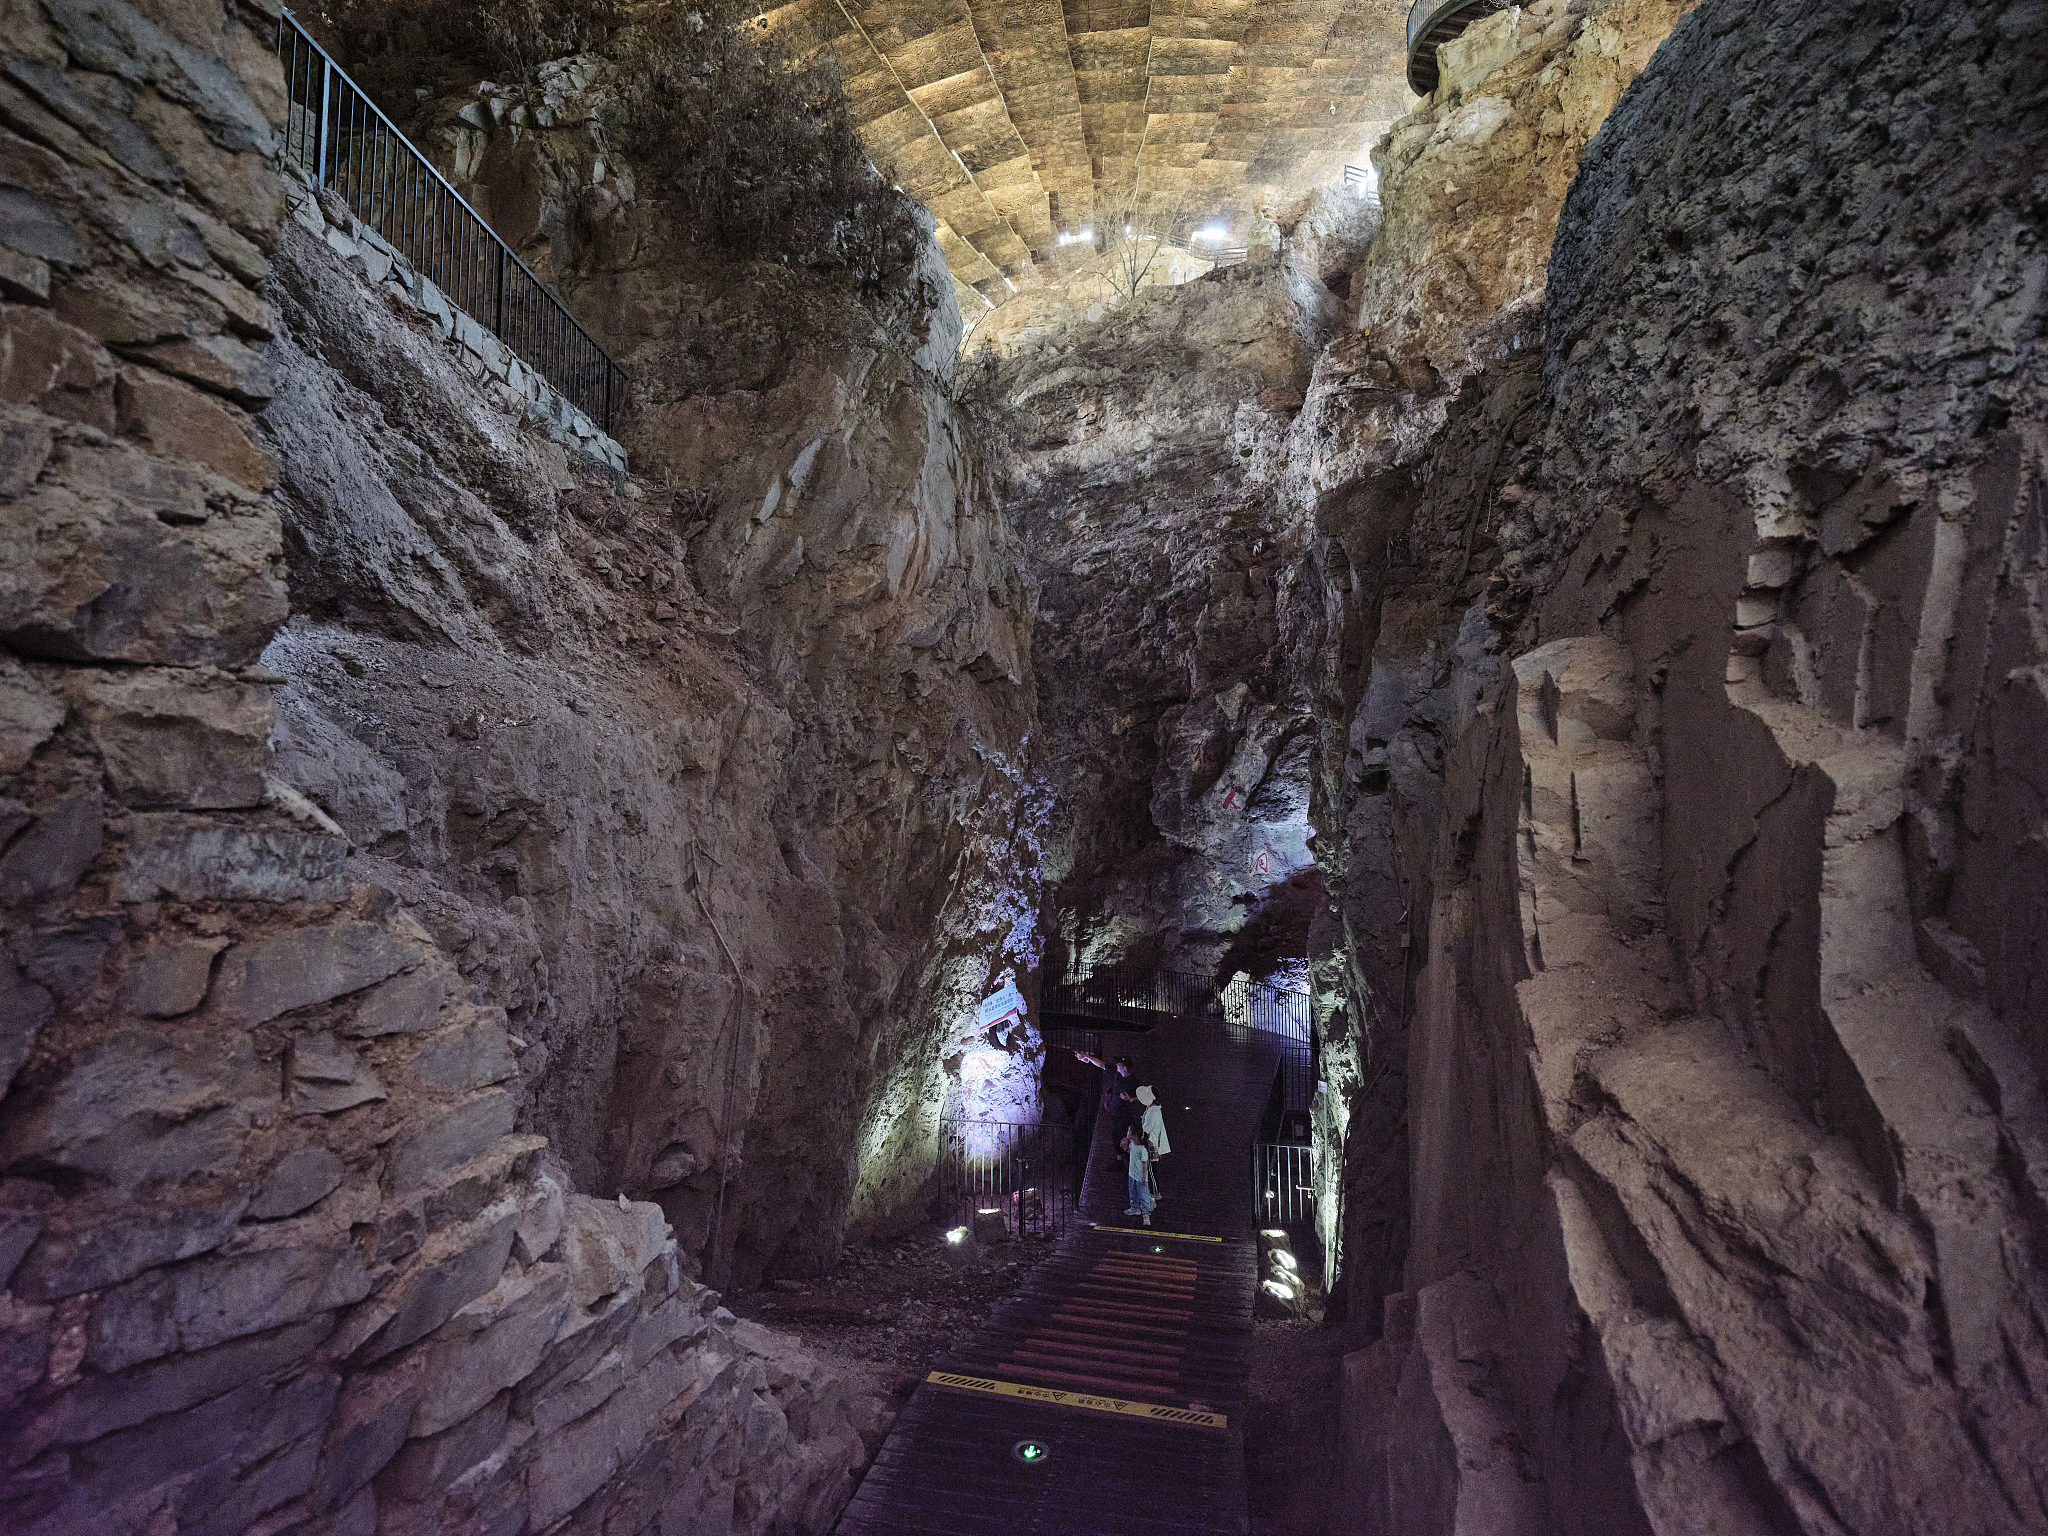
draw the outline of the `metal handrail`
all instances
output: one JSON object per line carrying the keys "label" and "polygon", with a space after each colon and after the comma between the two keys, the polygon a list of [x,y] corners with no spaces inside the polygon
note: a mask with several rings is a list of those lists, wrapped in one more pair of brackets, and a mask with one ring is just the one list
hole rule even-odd
{"label": "metal handrail", "polygon": [[1406,25],[1407,80],[1411,90],[1425,98],[1434,91],[1439,79],[1437,48],[1484,17],[1508,8],[1511,0],[1414,0]]}
{"label": "metal handrail", "polygon": [[488,326],[511,350],[609,434],[625,397],[625,373],[562,303],[286,9],[280,19],[276,52],[285,69],[288,102],[281,154],[311,177],[316,187],[334,189],[356,215],[473,319]]}
{"label": "metal handrail", "polygon": [[1195,974],[1114,963],[1044,984],[1040,1012],[1049,1018],[1100,1020],[1110,1028],[1145,1029],[1176,1018],[1220,1017],[1220,1000],[1213,981]]}
{"label": "metal handrail", "polygon": [[1314,1226],[1317,1206],[1315,1182],[1320,1149],[1310,1144],[1276,1143],[1254,1140],[1251,1145],[1252,1175],[1256,1220],[1259,1226],[1297,1229]]}

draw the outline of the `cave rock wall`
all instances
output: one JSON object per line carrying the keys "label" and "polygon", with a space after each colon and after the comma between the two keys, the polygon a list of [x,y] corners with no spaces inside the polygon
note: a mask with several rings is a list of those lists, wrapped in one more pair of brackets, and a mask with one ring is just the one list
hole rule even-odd
{"label": "cave rock wall", "polygon": [[[1399,1003],[1409,1207],[1402,1279],[1346,1370],[1347,1502],[1368,1532],[2033,1530],[2048,1520],[2035,1467],[2044,1374],[2042,1019],[2037,1003],[2039,574],[2044,473],[2043,258],[2033,234],[2048,127],[2038,15],[1949,12],[1878,29],[1849,5],[1782,15],[1736,0],[1707,0],[1673,30],[1591,143],[1558,220],[1537,331],[1478,366],[1427,438],[1426,474],[1334,487],[1322,505],[1378,537],[1397,525],[1475,530],[1381,594],[1377,646],[1360,646],[1359,703],[1345,738],[1399,860],[1409,958],[1357,946],[1332,958]],[[1401,677],[1433,645],[1447,665],[1434,691]],[[1465,574],[1424,624],[1415,609],[1447,569]]]}
{"label": "cave rock wall", "polygon": [[[960,316],[935,243],[890,284],[860,290],[768,261],[739,263],[694,244],[691,211],[663,207],[596,130],[608,66],[584,57],[546,65],[533,87],[482,86],[423,106],[420,137],[451,177],[611,343],[632,384],[620,431],[661,535],[602,576],[629,598],[581,662],[602,673],[616,650],[645,657],[646,682],[697,719],[661,729],[689,736],[668,788],[577,798],[607,808],[533,873],[545,885],[653,816],[666,820],[651,860],[621,862],[599,887],[631,939],[591,950],[569,890],[555,904],[547,960],[631,955],[581,988],[567,1032],[589,1066],[567,1079],[584,1098],[555,1106],[547,1126],[609,1183],[656,1194],[692,1243],[718,1226],[739,1278],[809,1272],[835,1254],[842,1232],[894,1226],[923,1215],[939,1117],[963,1104],[962,1067],[981,1049],[974,1007],[1007,973],[1034,974],[1037,828],[1023,801],[1036,699],[1030,640],[1038,593],[1024,550],[998,500],[976,428],[951,397]],[[722,683],[692,677],[687,638],[708,616],[728,657],[761,685],[756,698],[728,702]],[[997,1076],[1030,1078],[1040,1057],[1035,1028],[1014,1035]]]}
{"label": "cave rock wall", "polygon": [[1042,597],[1032,656],[1041,691],[1043,785],[1052,825],[1042,861],[1048,940],[1076,964],[1125,959],[1207,971],[1310,858],[1306,845],[1309,720],[1288,691],[1280,645],[1279,590],[1298,542],[1277,495],[1288,426],[1299,409],[1312,355],[1304,331],[1320,321],[1293,290],[1311,280],[1268,254],[1178,287],[1147,289],[1095,322],[1079,322],[998,362],[981,354],[1009,450],[1004,494],[1036,564]]}
{"label": "cave rock wall", "polygon": [[1520,487],[1496,486],[1536,432],[1542,363],[1540,312],[1550,247],[1578,159],[1628,82],[1688,8],[1683,4],[1545,2],[1485,17],[1442,51],[1442,83],[1375,148],[1383,217],[1370,245],[1346,277],[1358,326],[1322,348],[1287,444],[1281,492],[1304,529],[1301,572],[1280,615],[1292,680],[1316,719],[1311,811],[1318,865],[1328,894],[1310,936],[1325,1093],[1317,1104],[1321,1222],[1337,1275],[1335,1298],[1357,1343],[1377,1336],[1383,1295],[1399,1290],[1409,1228],[1409,1033],[1415,965],[1429,943],[1429,885],[1449,753],[1507,674],[1493,575],[1509,554],[1499,535]]}
{"label": "cave rock wall", "polygon": [[[953,1036],[969,1032],[1027,873],[1000,835],[1028,702],[1029,594],[1000,562],[1000,518],[946,500],[975,476],[932,375],[880,356],[828,408],[868,431],[879,472],[927,489],[871,508],[840,570],[878,631],[936,636],[810,664],[791,632],[833,631],[829,594],[779,610],[772,573],[707,590],[690,544],[701,504],[570,451],[447,322],[385,291],[374,247],[328,239],[342,217],[277,170],[276,8],[193,0],[11,7],[0,106],[6,221],[0,232],[0,819],[0,1502],[8,1528],[37,1533],[766,1530],[829,1526],[884,1419],[790,1341],[737,1321],[694,1273],[829,1261],[871,1168],[870,1219],[916,1212]],[[857,752],[806,711],[874,657],[892,689]],[[864,1126],[904,1122],[899,1145],[863,1145]],[[940,700],[917,716],[919,657]]]}

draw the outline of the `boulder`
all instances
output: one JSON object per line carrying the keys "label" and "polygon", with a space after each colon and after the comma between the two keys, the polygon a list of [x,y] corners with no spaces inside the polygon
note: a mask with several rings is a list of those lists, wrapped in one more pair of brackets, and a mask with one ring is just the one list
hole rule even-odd
{"label": "boulder", "polygon": [[0,903],[13,904],[61,894],[72,888],[100,854],[103,838],[102,826],[103,802],[95,787],[76,788],[40,809],[28,829],[16,837],[0,857]]}
{"label": "boulder", "polygon": [[135,902],[161,899],[294,901],[339,895],[341,886],[336,877],[348,848],[343,838],[286,827],[225,826],[206,818],[172,812],[138,814],[128,818],[126,842],[111,886],[116,901]]}
{"label": "boulder", "polygon": [[10,657],[0,657],[0,775],[15,773],[27,764],[35,751],[63,722],[67,712],[62,695],[45,680]]}
{"label": "boulder", "polygon": [[351,1046],[332,1033],[320,1032],[295,1035],[289,1055],[290,1106],[295,1114],[329,1114],[388,1097],[387,1090],[365,1060]]}
{"label": "boulder", "polygon": [[9,507],[0,524],[0,635],[19,653],[61,659],[105,659],[150,664],[238,666],[252,660],[288,611],[282,560],[282,534],[275,507],[267,499],[243,501],[197,525],[172,525],[149,508],[113,494],[72,488],[52,476]]}
{"label": "boulder", "polygon": [[237,1031],[167,1030],[129,1026],[103,1031],[58,1073],[46,1093],[10,1116],[0,1135],[0,1155],[10,1163],[25,1158],[94,1175],[122,1189],[150,1179],[178,1180],[202,1172],[233,1168],[249,1131],[275,1114],[281,1105],[275,1065],[262,1061],[249,1034]]}
{"label": "boulder", "polygon": [[274,1220],[295,1215],[322,1199],[340,1185],[345,1173],[345,1166],[339,1156],[324,1146],[300,1147],[284,1157],[269,1173],[247,1211],[248,1218],[255,1220]]}
{"label": "boulder", "polygon": [[571,1309],[569,1271],[564,1265],[542,1265],[525,1273],[508,1273],[492,1290],[463,1306],[423,1344],[423,1391],[410,1433],[415,1436],[438,1434],[481,1410],[502,1391],[516,1385],[535,1369]]}
{"label": "boulder", "polygon": [[213,960],[229,942],[223,938],[172,939],[153,944],[130,963],[122,994],[123,1006],[146,1018],[172,1018],[199,1008],[211,979]]}
{"label": "boulder", "polygon": [[449,966],[431,962],[384,983],[363,999],[351,1019],[342,1025],[342,1032],[356,1038],[417,1033],[438,1028],[444,1021],[444,1012],[462,992],[461,977]]}

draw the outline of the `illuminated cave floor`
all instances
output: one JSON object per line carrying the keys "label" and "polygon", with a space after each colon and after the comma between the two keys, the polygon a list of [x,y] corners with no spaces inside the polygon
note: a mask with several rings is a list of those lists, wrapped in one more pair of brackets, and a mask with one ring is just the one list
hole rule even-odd
{"label": "illuminated cave floor", "polygon": [[1180,1021],[1143,1038],[1137,1077],[1158,1087],[1175,1151],[1162,1167],[1166,1195],[1149,1233],[1124,1217],[1122,1156],[1109,1142],[1109,1116],[1099,1122],[1083,1195],[1083,1217],[1104,1225],[1070,1235],[916,1390],[836,1529],[847,1536],[973,1536],[1145,1536],[1248,1531],[1245,1436],[1256,1249],[1247,1149],[1273,1081],[1279,1052],[1270,1039],[1210,1022]]}

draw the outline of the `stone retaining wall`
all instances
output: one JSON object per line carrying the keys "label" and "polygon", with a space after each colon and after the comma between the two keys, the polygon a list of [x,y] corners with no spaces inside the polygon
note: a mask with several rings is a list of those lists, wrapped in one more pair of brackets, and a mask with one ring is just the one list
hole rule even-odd
{"label": "stone retaining wall", "polygon": [[439,286],[414,269],[394,246],[352,214],[337,193],[317,190],[296,168],[289,168],[286,196],[292,217],[354,267],[373,288],[394,294],[412,310],[426,318],[443,341],[463,353],[478,385],[567,449],[620,475],[627,469],[626,450],[489,329],[453,303]]}

